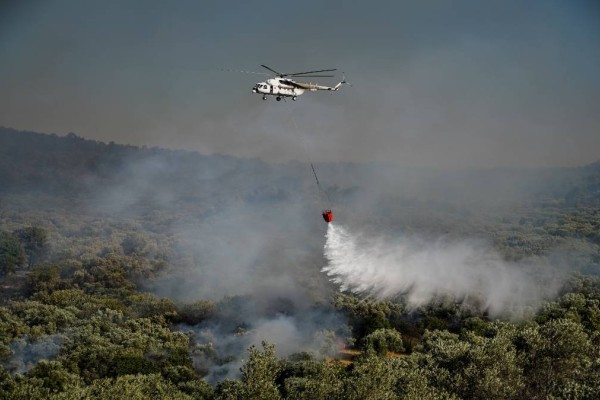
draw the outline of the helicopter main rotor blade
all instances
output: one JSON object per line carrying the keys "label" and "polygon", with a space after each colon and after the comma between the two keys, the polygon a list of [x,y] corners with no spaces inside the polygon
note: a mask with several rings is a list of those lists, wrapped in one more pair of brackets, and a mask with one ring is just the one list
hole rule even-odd
{"label": "helicopter main rotor blade", "polygon": [[[334,77],[334,75],[299,75],[298,77],[302,78],[307,77]],[[298,76],[296,75],[289,75],[292,77]]]}
{"label": "helicopter main rotor blade", "polygon": [[286,74],[284,75],[293,76],[298,76],[308,74],[323,72],[330,72],[338,70],[336,69],[322,69],[324,70],[319,70],[296,73]]}
{"label": "helicopter main rotor blade", "polygon": [[271,74],[263,72],[258,72],[242,70],[226,69],[220,69],[220,71],[231,72],[237,72],[250,74],[265,75],[270,76]]}
{"label": "helicopter main rotor blade", "polygon": [[283,76],[287,74],[282,74],[269,67],[265,65],[260,65],[263,67],[271,71],[277,75],[279,76]]}

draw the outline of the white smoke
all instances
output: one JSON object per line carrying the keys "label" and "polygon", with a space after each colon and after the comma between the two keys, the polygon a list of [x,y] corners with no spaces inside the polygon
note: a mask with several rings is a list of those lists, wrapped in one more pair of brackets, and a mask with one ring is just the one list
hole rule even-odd
{"label": "white smoke", "polygon": [[280,315],[259,317],[255,315],[243,315],[247,320],[243,322],[244,327],[237,326],[234,330],[223,321],[207,320],[197,326],[181,325],[177,328],[191,335],[195,344],[191,354],[197,371],[204,375],[208,383],[215,384],[225,379],[238,379],[242,362],[240,357],[244,357],[248,348],[253,345],[260,348],[263,341],[274,345],[277,357],[287,357],[295,353],[306,353],[318,358],[325,357],[337,352],[339,346],[338,341],[344,342],[350,334],[350,329],[340,314],[314,308],[310,310],[304,310],[292,315]]}
{"label": "white smoke", "polygon": [[32,369],[41,359],[50,360],[57,356],[66,338],[64,335],[55,334],[35,338],[25,335],[13,341],[10,345],[12,356],[3,363],[5,368],[12,374],[22,374]]}
{"label": "white smoke", "polygon": [[472,302],[494,315],[517,311],[522,312],[524,307],[537,307],[544,298],[554,294],[558,288],[558,281],[553,275],[555,270],[547,266],[509,263],[505,261],[500,254],[489,247],[475,241],[452,241],[442,238],[432,241],[417,237],[404,236],[393,238],[381,236],[377,237],[354,234],[340,226],[329,223],[324,251],[328,263],[322,270],[343,290],[385,298],[405,294],[410,306],[423,305],[437,298],[449,296],[455,300]]}

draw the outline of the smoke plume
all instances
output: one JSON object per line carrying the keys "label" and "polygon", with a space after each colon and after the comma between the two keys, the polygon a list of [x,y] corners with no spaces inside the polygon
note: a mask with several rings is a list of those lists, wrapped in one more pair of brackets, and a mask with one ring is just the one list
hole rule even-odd
{"label": "smoke plume", "polygon": [[58,335],[49,335],[34,339],[26,335],[17,339],[9,345],[12,353],[12,356],[2,364],[12,374],[23,374],[31,369],[42,359],[50,360],[57,356],[66,336]]}
{"label": "smoke plume", "polygon": [[343,290],[386,298],[399,295],[405,295],[410,306],[419,306],[441,297],[472,303],[494,315],[523,311],[525,307],[537,307],[544,298],[554,294],[558,288],[558,280],[554,275],[554,270],[547,266],[505,262],[500,254],[484,244],[476,241],[452,241],[442,238],[431,241],[423,238],[404,236],[393,238],[381,236],[375,237],[352,233],[340,225],[329,224],[324,251],[328,263],[322,270]]}
{"label": "smoke plume", "polygon": [[196,370],[203,374],[208,382],[214,384],[225,379],[238,379],[246,349],[252,345],[260,347],[262,341],[274,344],[277,357],[287,357],[296,353],[306,353],[318,358],[336,354],[340,342],[344,342],[350,333],[350,329],[345,323],[344,317],[339,314],[322,309],[312,308],[289,315],[280,314],[267,316],[249,315],[240,316],[244,321],[239,320],[236,326],[225,320],[208,320],[195,326],[181,325],[177,328],[190,334],[195,344],[191,354]]}

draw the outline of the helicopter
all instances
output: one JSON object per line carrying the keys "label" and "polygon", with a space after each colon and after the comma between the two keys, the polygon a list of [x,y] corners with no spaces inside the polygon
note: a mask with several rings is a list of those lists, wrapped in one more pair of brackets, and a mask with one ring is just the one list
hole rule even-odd
{"label": "helicopter", "polygon": [[[262,94],[262,100],[267,100],[269,96],[275,96],[277,101],[290,97],[294,101],[306,91],[317,91],[321,90],[332,91],[338,91],[343,84],[348,84],[343,76],[341,82],[332,87],[310,83],[298,82],[290,78],[325,77],[333,77],[333,75],[312,75],[316,73],[336,71],[338,69],[327,69],[294,73],[281,73],[265,65],[260,65],[264,68],[272,72],[276,76],[262,82],[256,83],[252,89],[252,93]],[[264,72],[238,71],[234,72],[240,72],[265,75],[272,75]]]}

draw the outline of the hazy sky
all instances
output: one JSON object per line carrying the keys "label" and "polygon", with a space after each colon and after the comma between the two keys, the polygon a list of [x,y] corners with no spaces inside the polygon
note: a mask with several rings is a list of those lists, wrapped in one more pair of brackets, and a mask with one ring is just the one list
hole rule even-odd
{"label": "hazy sky", "polygon": [[[53,1],[7,1],[0,4],[0,126],[61,134],[73,131],[86,138],[122,143],[180,148],[273,160],[305,159],[307,148],[312,159],[320,161],[394,161],[401,164],[449,167],[580,165],[600,159],[600,3],[596,1],[526,1],[329,1],[109,1],[61,0]],[[338,67],[353,85],[335,93],[308,93],[295,102],[264,101],[250,89],[262,76],[219,71],[224,68],[260,71],[263,63],[285,72]],[[337,79],[321,79],[322,84],[335,84]]]}

